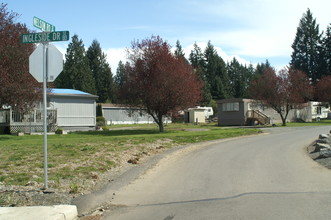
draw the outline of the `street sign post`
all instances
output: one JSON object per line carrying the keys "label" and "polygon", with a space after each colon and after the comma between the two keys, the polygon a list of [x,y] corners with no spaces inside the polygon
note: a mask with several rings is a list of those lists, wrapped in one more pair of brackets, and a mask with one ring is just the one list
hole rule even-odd
{"label": "street sign post", "polygon": [[47,22],[42,20],[42,19],[35,17],[33,19],[33,25],[41,30],[45,32],[55,32],[55,26],[52,25]]}
{"label": "street sign post", "polygon": [[56,41],[68,41],[69,39],[69,31],[58,31],[56,32],[46,32],[34,33],[22,34],[21,37],[21,43],[40,43]]}
{"label": "street sign post", "polygon": [[[55,32],[55,26],[52,25],[34,16],[33,23],[34,26],[40,29],[45,32],[37,33],[33,33],[23,34],[21,37],[21,43],[42,43],[42,47],[38,47],[31,55],[29,59],[29,69],[33,76],[39,82],[43,82],[43,116],[44,138],[44,188],[47,189],[48,187],[48,177],[47,170],[48,166],[47,157],[47,86],[48,76],[50,77],[50,81],[54,81],[58,74],[62,71],[63,67],[63,58],[61,53],[53,46],[48,44],[49,42],[56,41],[65,41],[69,40],[69,31],[59,31]],[[42,69],[40,63],[40,59],[42,59]]]}

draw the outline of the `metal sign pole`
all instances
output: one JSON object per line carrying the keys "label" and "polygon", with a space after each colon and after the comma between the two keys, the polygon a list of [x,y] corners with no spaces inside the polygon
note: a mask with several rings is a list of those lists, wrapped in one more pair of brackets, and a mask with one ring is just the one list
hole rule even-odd
{"label": "metal sign pole", "polygon": [[[61,31],[55,32],[55,26],[52,25],[34,16],[33,22],[34,26],[42,30],[42,32],[38,33],[21,34],[21,43],[42,43],[42,49],[39,45],[29,57],[29,71],[35,79],[39,82],[43,82],[43,116],[44,138],[44,188],[47,189],[48,187],[48,177],[47,170],[48,166],[47,155],[47,86],[48,76],[50,73],[50,82],[54,81],[57,76],[63,69],[63,58],[61,52],[54,47],[48,45],[50,41],[65,41],[69,40],[69,31]],[[48,62],[49,50],[51,55],[52,61],[50,65]],[[40,62],[41,56],[43,60],[42,67]]]}
{"label": "metal sign pole", "polygon": [[47,74],[47,68],[48,70],[47,63],[48,43],[43,43],[43,117],[44,137],[44,188],[47,189],[48,187],[48,177],[47,170],[48,166],[47,157]]}

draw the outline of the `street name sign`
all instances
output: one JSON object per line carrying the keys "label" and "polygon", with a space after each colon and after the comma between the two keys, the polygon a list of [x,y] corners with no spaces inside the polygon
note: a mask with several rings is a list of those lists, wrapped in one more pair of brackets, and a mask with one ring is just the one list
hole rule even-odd
{"label": "street name sign", "polygon": [[55,32],[55,26],[50,24],[47,22],[42,20],[42,19],[35,17],[33,19],[33,25],[41,30],[45,32]]}
{"label": "street name sign", "polygon": [[69,39],[69,31],[58,31],[56,32],[46,32],[34,33],[22,34],[21,37],[21,43],[41,43],[55,41],[68,41]]}

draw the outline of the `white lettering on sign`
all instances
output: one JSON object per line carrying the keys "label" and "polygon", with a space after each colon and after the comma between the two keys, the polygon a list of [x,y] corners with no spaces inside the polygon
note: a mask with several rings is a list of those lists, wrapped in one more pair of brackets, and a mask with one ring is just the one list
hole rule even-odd
{"label": "white lettering on sign", "polygon": [[47,32],[35,33],[23,34],[21,37],[21,42],[24,43],[39,43],[43,42],[60,41],[64,41],[69,40],[69,31],[60,31],[58,32]]}
{"label": "white lettering on sign", "polygon": [[23,42],[30,42],[32,43],[37,42],[35,43],[42,42],[46,42],[50,41],[50,33],[39,33],[35,34],[31,34],[23,35]]}
{"label": "white lettering on sign", "polygon": [[52,37],[53,41],[60,41],[61,40],[61,36],[60,32],[54,32],[52,34],[54,35]]}

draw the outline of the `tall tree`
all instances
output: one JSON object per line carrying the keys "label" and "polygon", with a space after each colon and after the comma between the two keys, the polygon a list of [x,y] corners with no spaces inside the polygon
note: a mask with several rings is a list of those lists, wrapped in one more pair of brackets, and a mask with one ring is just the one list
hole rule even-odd
{"label": "tall tree", "polygon": [[124,65],[122,61],[119,61],[118,65],[114,79],[114,102],[117,103],[118,103],[122,102],[119,92],[120,91],[121,91],[128,80],[128,70],[130,66],[130,65],[127,61]]}
{"label": "tall tree", "polygon": [[24,33],[32,32],[27,29],[26,25],[21,23],[16,22],[18,14],[12,11],[8,11],[6,4],[2,3],[0,5],[0,86],[0,109],[4,107],[10,106],[15,109],[26,110],[30,107],[33,107],[36,102],[41,99],[40,86],[37,82],[29,73],[29,56],[33,51],[34,47],[33,44],[24,44],[20,43],[20,36]]}
{"label": "tall tree", "polygon": [[195,42],[189,56],[189,60],[194,70],[199,76],[203,83],[203,85],[202,98],[200,104],[205,106],[206,105],[210,105],[211,103],[212,98],[210,90],[210,85],[207,79],[205,71],[205,67],[206,63],[205,62],[204,55],[202,52],[201,48]]}
{"label": "tall tree", "polygon": [[177,40],[176,43],[176,48],[174,53],[177,58],[179,58],[183,59],[188,62],[186,58],[185,59],[185,54],[183,50],[179,40]]}
{"label": "tall tree", "polygon": [[98,98],[98,102],[103,102],[112,101],[113,97],[113,78],[110,66],[107,62],[105,53],[103,53],[100,44],[97,40],[94,40],[91,45],[88,49],[86,53],[86,55],[89,61],[89,66],[93,74],[94,79],[95,81],[96,93],[99,97]]}
{"label": "tall tree", "polygon": [[255,78],[262,75],[266,69],[271,68],[272,68],[271,65],[267,59],[265,63],[258,63],[255,69]]}
{"label": "tall tree", "polygon": [[306,73],[314,82],[321,77],[319,69],[319,54],[321,39],[321,35],[319,31],[319,26],[316,22],[316,19],[314,19],[310,9],[307,9],[306,13],[304,13],[300,21],[294,41],[292,45],[293,50],[292,55],[291,64],[294,68],[302,71]]}
{"label": "tall tree", "polygon": [[311,98],[313,94],[313,90],[310,84],[310,82],[306,74],[299,70],[296,70],[292,68],[282,69],[277,75],[273,68],[267,68],[264,73],[251,83],[249,90],[250,93],[253,98],[261,102],[265,105],[275,110],[280,116],[284,127],[286,125],[286,121],[288,114],[291,109],[300,108],[302,105],[304,103]]}
{"label": "tall tree", "polygon": [[124,85],[128,78],[127,69],[129,65],[129,63],[123,64],[122,60],[121,62],[120,60],[118,66],[116,73],[116,76],[114,78],[114,82],[116,86],[121,87]]}
{"label": "tall tree", "polygon": [[163,117],[195,105],[200,100],[201,94],[201,84],[197,75],[193,71],[191,66],[182,59],[178,59],[171,53],[171,49],[167,42],[163,41],[159,36],[152,36],[151,39],[146,39],[140,42],[139,41],[133,42],[129,58],[131,62],[131,66],[128,79],[123,88],[122,93],[127,100],[132,104],[139,105],[150,115],[151,115],[159,127],[160,132],[164,132],[163,121]]}
{"label": "tall tree", "polygon": [[329,24],[325,33],[325,35],[322,39],[322,43],[320,53],[320,71],[322,76],[324,76],[331,75],[331,24]]}
{"label": "tall tree", "polygon": [[64,68],[62,72],[55,81],[55,85],[60,88],[76,89],[93,94],[96,94],[95,83],[89,64],[88,57],[87,59],[83,41],[78,39],[78,35],[73,35],[71,44],[69,43],[65,57],[66,57],[66,61],[64,65]]}
{"label": "tall tree", "polygon": [[219,56],[210,41],[209,41],[206,48],[204,52],[205,62],[206,62],[205,67],[205,72],[207,80],[210,86],[210,91],[213,99],[221,99],[228,98],[229,96],[229,91],[228,93],[229,87],[229,80],[227,72],[225,63],[221,57]]}
{"label": "tall tree", "polygon": [[231,97],[238,98],[248,98],[247,89],[252,78],[253,74],[254,71],[252,66],[249,67],[252,69],[246,68],[248,67],[241,65],[234,57],[233,59],[227,66],[227,70],[230,82],[229,90],[229,94]]}

